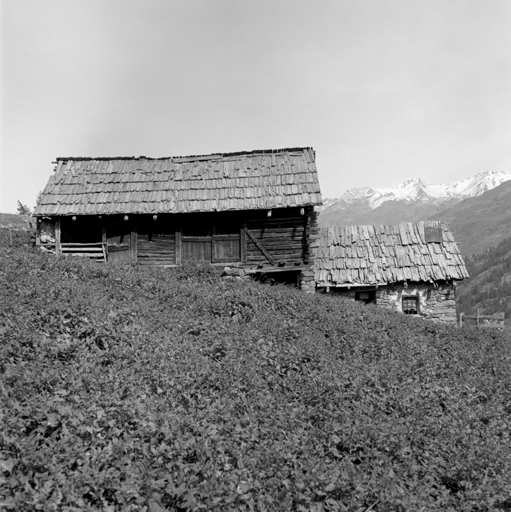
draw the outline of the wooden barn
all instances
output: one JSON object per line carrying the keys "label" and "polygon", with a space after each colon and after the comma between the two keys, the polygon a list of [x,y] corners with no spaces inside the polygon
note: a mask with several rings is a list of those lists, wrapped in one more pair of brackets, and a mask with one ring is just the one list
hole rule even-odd
{"label": "wooden barn", "polygon": [[311,147],[195,156],[160,158],[58,158],[54,171],[41,195],[34,214],[38,220],[37,244],[57,253],[86,255],[110,262],[146,265],[179,265],[185,262],[201,262],[227,266],[243,273],[280,273],[308,288],[314,288],[311,248],[317,228],[315,206],[322,204],[314,153]]}
{"label": "wooden barn", "polygon": [[444,222],[432,221],[385,226],[357,226],[321,229],[315,264],[315,279],[317,288],[326,292],[335,293],[367,303],[373,303],[409,314],[421,316],[444,322],[456,322],[456,282],[468,277],[466,267],[451,233]]}

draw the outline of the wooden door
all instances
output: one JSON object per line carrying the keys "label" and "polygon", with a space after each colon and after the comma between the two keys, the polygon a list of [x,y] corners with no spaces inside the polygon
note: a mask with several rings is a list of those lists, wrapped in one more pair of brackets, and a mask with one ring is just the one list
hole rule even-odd
{"label": "wooden door", "polygon": [[217,263],[240,262],[240,220],[235,218],[233,214],[222,213],[206,214],[189,214],[183,218],[181,239],[182,261],[209,262]]}
{"label": "wooden door", "polygon": [[106,230],[107,246],[107,253],[108,261],[111,262],[121,264],[131,264],[131,228],[128,222],[121,220],[116,222],[110,222],[107,226]]}
{"label": "wooden door", "polygon": [[212,236],[212,262],[235,262],[240,261],[240,227],[238,223],[223,221],[225,222],[219,222],[214,226]]}

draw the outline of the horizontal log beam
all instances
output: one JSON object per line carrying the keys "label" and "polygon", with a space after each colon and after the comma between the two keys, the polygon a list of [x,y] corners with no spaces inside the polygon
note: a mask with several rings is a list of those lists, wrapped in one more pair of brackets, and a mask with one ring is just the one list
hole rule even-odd
{"label": "horizontal log beam", "polygon": [[103,244],[103,242],[91,243],[69,243],[65,242],[67,243],[61,243],[61,247],[74,247],[72,246],[81,247],[88,247],[97,246],[101,247]]}
{"label": "horizontal log beam", "polygon": [[70,248],[68,247],[62,247],[61,250],[62,253],[86,252],[90,253],[94,253],[103,254],[103,251],[101,247],[97,248],[77,247]]}
{"label": "horizontal log beam", "polygon": [[277,218],[273,217],[269,218],[263,218],[247,219],[247,225],[252,224],[265,224],[292,223],[304,225],[305,223],[305,219],[304,215],[299,217],[283,217]]}

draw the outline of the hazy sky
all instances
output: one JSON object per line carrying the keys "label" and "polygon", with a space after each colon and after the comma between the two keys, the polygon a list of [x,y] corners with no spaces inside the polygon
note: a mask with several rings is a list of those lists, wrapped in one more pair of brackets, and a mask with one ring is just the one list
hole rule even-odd
{"label": "hazy sky", "polygon": [[511,172],[511,0],[44,0],[1,0],[1,157],[0,212],[15,212],[17,199],[32,207],[52,172],[52,161],[59,156],[169,156],[302,146],[314,146],[323,197],[337,197],[350,188],[365,186],[391,186],[414,176],[434,184],[455,181],[489,170]]}

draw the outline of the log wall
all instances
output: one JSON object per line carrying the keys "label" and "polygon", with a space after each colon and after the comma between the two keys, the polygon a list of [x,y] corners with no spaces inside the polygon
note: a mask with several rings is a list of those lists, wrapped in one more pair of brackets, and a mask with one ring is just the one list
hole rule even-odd
{"label": "log wall", "polygon": [[[253,214],[246,219],[246,226],[252,236],[247,236],[246,259],[248,265],[266,264],[271,263],[260,247],[261,245],[273,259],[276,264],[304,264],[309,258],[309,250],[307,226],[310,210],[300,215],[300,208],[272,210],[272,217],[267,217],[266,211],[258,212],[257,216]],[[259,246],[253,241],[252,237],[259,241]]]}
{"label": "log wall", "polygon": [[137,240],[137,263],[143,265],[174,265],[176,262],[176,253],[175,234],[155,234],[149,235],[146,233],[140,234],[139,232]]}
{"label": "log wall", "polygon": [[[88,218],[89,216],[78,217],[74,222],[71,218],[62,218],[62,236],[65,241],[71,240],[78,243],[89,242],[92,235],[107,246],[108,262],[133,263],[144,265],[175,265],[185,261],[198,260],[212,263],[238,266],[247,269],[265,268],[270,271],[274,269],[301,272],[300,280],[303,287],[313,289],[311,238],[315,243],[317,236],[317,215],[312,207],[274,209],[268,216],[268,210],[180,214],[140,215],[117,215]],[[55,242],[55,219],[46,222],[41,230],[41,236]]]}

